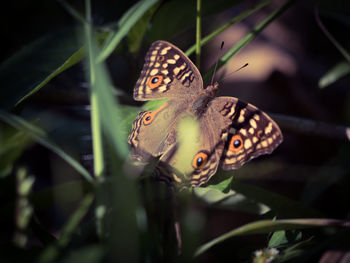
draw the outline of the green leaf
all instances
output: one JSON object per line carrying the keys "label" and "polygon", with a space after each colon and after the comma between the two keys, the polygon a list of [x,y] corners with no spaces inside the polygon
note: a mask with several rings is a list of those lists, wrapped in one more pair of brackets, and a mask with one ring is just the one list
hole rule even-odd
{"label": "green leaf", "polygon": [[42,130],[19,117],[0,110],[0,119],[11,126],[23,132],[27,136],[33,139],[42,145],[56,153],[59,156],[66,161],[79,173],[89,182],[93,182],[93,179],[89,172],[78,162],[75,160],[65,152],[57,145],[48,138],[46,133]]}
{"label": "green leaf", "polygon": [[155,4],[145,12],[143,16],[137,21],[133,27],[132,27],[127,35],[127,39],[130,52],[135,53],[139,50],[141,44],[145,33],[150,23],[150,21],[153,15],[161,3],[159,2]]}
{"label": "green leaf", "polygon": [[14,162],[15,162],[25,149],[32,141],[24,132],[20,131],[15,131],[11,129],[10,130],[6,129],[0,125],[0,161],[1,159],[0,166],[0,177],[4,177],[10,174],[12,170]]}
{"label": "green leaf", "polygon": [[[167,40],[172,38],[187,29],[195,26],[196,8],[196,1],[178,0],[174,0],[170,1],[166,1],[159,9],[153,19],[151,28],[147,35],[147,39],[149,43],[160,39]],[[227,9],[232,6],[239,4],[243,0],[218,0],[214,1],[208,0],[202,0],[202,5],[201,12],[203,18],[208,17],[211,15],[216,14]]]}
{"label": "green leaf", "polygon": [[232,237],[236,236],[258,234],[265,234],[273,231],[284,230],[298,229],[316,227],[336,227],[334,226],[343,227],[350,227],[350,223],[346,221],[333,219],[324,219],[319,218],[315,219],[291,219],[271,221],[269,220],[264,220],[253,222],[237,228],[216,238],[211,241],[206,243],[198,248],[195,253],[195,256],[198,256],[206,251],[212,247]]}
{"label": "green leaf", "polygon": [[229,210],[242,211],[246,213],[256,214],[260,215],[265,213],[271,209],[264,204],[255,202],[245,196],[230,189],[228,192],[223,192],[212,188],[209,186],[207,187],[197,187],[193,189],[194,194],[199,198],[212,206],[215,206]]}
{"label": "green leaf", "polygon": [[323,88],[327,87],[350,73],[350,63],[347,61],[342,61],[329,70],[325,75],[321,77],[318,83],[319,87],[319,88]]}
{"label": "green leaf", "polygon": [[226,179],[225,179],[217,184],[213,185],[210,185],[207,187],[215,189],[219,191],[223,191],[222,192],[230,188],[233,178],[233,176],[231,176]]}
{"label": "green leaf", "polygon": [[[95,170],[97,165],[105,166],[101,163],[103,162],[102,135],[104,133],[112,144],[122,159],[126,157],[128,153],[127,141],[127,137],[120,124],[123,122],[123,116],[120,110],[118,101],[114,94],[113,86],[109,75],[105,65],[103,62],[96,62],[98,51],[96,40],[92,38],[92,31],[89,25],[87,25],[86,31],[89,59],[89,64],[90,70],[89,75],[91,91],[91,121],[92,128],[94,156],[95,158],[94,162]],[[99,163],[95,161],[100,160]],[[99,141],[98,144],[95,142]]]}
{"label": "green leaf", "polygon": [[100,62],[106,59],[114,50],[118,45],[123,38],[128,34],[131,29],[145,13],[148,10],[155,4],[157,3],[157,0],[141,0],[131,7],[123,16],[118,23],[118,29],[116,33],[112,36],[110,42],[106,43],[104,47],[99,54],[97,58],[97,62]]}
{"label": "green leaf", "polygon": [[289,243],[294,243],[301,240],[302,236],[302,233],[299,231],[287,231],[283,230],[281,231],[277,231],[273,233],[269,241],[268,246],[269,247],[278,247],[283,245],[287,245]]}
{"label": "green leaf", "polygon": [[143,110],[147,110],[152,111],[157,109],[163,105],[167,100],[168,99],[161,99],[157,100],[147,101],[142,107]]}
{"label": "green leaf", "polygon": [[48,35],[26,46],[0,65],[0,81],[2,84],[2,94],[0,98],[0,108],[9,110],[16,105],[17,106],[30,96],[37,92],[54,77],[63,71],[75,64],[83,58],[85,54],[85,49],[78,46],[74,32],[60,31],[54,34]]}

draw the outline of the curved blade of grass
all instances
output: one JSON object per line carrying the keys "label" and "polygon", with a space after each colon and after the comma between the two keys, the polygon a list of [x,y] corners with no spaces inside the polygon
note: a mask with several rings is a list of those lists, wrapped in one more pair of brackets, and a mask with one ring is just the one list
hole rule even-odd
{"label": "curved blade of grass", "polygon": [[[270,0],[265,0],[250,9],[247,10],[243,12],[224,25],[220,27],[208,35],[204,38],[200,40],[200,46],[202,46],[209,42],[209,41],[232,25],[238,22],[239,22],[247,17],[257,11],[272,1]],[[196,44],[191,47],[184,53],[188,56],[190,56],[196,49]]]}
{"label": "curved blade of grass", "polygon": [[318,10],[319,9],[314,9],[316,10],[315,15],[316,21],[319,26],[323,32],[326,36],[338,50],[344,57],[350,64],[350,53],[339,43],[327,29],[322,22],[319,15]]}
{"label": "curved blade of grass", "polygon": [[263,234],[281,230],[288,230],[305,228],[320,227],[350,227],[350,222],[341,220],[331,219],[323,219],[319,218],[315,219],[309,219],[291,219],[271,221],[272,220],[263,220],[247,224],[243,226],[237,228],[216,238],[211,241],[204,244],[197,249],[194,256],[198,256],[206,251],[212,247],[224,241],[229,238],[236,236],[258,234]]}
{"label": "curved blade of grass", "polygon": [[321,77],[318,83],[319,88],[324,88],[332,84],[341,78],[350,73],[350,64],[348,61],[344,61],[339,63],[329,70],[326,74]]}
{"label": "curved blade of grass", "polygon": [[91,194],[87,194],[85,198],[82,201],[80,205],[69,219],[63,228],[61,232],[60,238],[58,239],[56,244],[47,247],[40,256],[38,260],[41,263],[52,262],[56,259],[59,254],[60,250],[67,246],[69,242],[73,232],[77,227],[83,218],[87,213],[95,197]]}
{"label": "curved blade of grass", "polygon": [[92,27],[87,23],[85,30],[86,38],[89,54],[89,66],[90,70],[89,75],[91,90],[91,121],[93,137],[94,157],[96,161],[95,165],[99,166],[95,169],[95,175],[97,176],[103,172],[103,156],[102,133],[104,133],[110,140],[119,156],[123,159],[127,156],[128,152],[127,139],[123,130],[121,123],[123,123],[123,116],[118,106],[118,101],[114,94],[113,86],[104,63],[96,62],[97,58],[98,50],[96,42],[92,35]]}
{"label": "curved blade of grass", "polygon": [[97,62],[100,62],[106,59],[110,55],[120,42],[127,34],[130,30],[143,15],[149,9],[158,1],[156,0],[144,0],[138,2],[129,9],[118,22],[118,30],[112,38],[110,42],[106,44],[106,45],[101,51],[97,57]]}
{"label": "curved blade of grass", "polygon": [[[288,2],[281,7],[275,11],[259,24],[248,34],[243,38],[234,46],[223,56],[221,58],[218,63],[217,70],[226,64],[238,51],[244,47],[249,43],[264,29],[280,15],[288,9],[296,0],[289,0]],[[213,73],[214,69],[215,66],[213,65],[208,72],[204,75],[203,79],[204,81],[208,80]]]}
{"label": "curved blade of grass", "polygon": [[49,140],[46,133],[42,130],[19,117],[0,110],[0,119],[11,126],[23,132],[28,136],[32,138],[39,143],[49,149],[55,153],[67,162],[79,173],[84,177],[87,181],[92,182],[94,181],[90,174],[81,164],[66,153],[57,145],[53,142]]}
{"label": "curved blade of grass", "polygon": [[64,71],[71,67],[77,63],[82,60],[85,55],[85,49],[86,48],[82,47],[75,52],[61,65],[50,74],[42,81],[37,85],[28,93],[24,96],[15,104],[15,108],[16,108],[25,100],[36,93],[52,79]]}

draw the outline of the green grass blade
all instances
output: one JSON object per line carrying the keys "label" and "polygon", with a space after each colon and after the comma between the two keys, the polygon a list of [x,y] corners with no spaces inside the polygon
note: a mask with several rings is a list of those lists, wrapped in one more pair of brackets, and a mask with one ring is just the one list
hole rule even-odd
{"label": "green grass blade", "polygon": [[324,219],[320,218],[314,219],[309,219],[291,219],[271,221],[272,220],[264,220],[258,221],[244,225],[235,229],[216,238],[211,241],[206,243],[198,248],[195,253],[195,256],[198,256],[206,251],[212,247],[230,238],[236,236],[268,233],[281,230],[288,230],[305,228],[320,227],[350,227],[350,222],[341,220],[331,219]]}
{"label": "green grass blade", "polygon": [[118,23],[119,28],[118,29],[114,36],[111,40],[102,50],[97,57],[97,61],[100,62],[106,59],[110,55],[120,42],[122,38],[126,36],[130,30],[143,15],[149,9],[158,1],[156,0],[144,0],[140,1],[130,8],[120,20]]}
{"label": "green grass blade", "polygon": [[41,88],[45,86],[48,82],[61,73],[71,67],[77,63],[82,60],[85,55],[85,49],[86,48],[82,47],[75,52],[61,65],[50,74],[42,81],[37,85],[28,93],[24,96],[15,104],[15,108],[20,107],[18,106],[31,96],[38,92]]}
{"label": "green grass blade", "polygon": [[88,210],[92,203],[94,198],[92,194],[88,194],[82,201],[79,207],[78,207],[62,229],[60,237],[55,245],[48,246],[39,257],[38,262],[41,263],[53,262],[59,254],[60,250],[67,246],[69,242],[73,232],[86,214],[87,214]]}
{"label": "green grass blade", "polygon": [[[103,142],[102,135],[102,131],[100,115],[101,115],[99,103],[96,82],[95,49],[92,37],[93,33],[91,24],[90,23],[84,25],[86,41],[88,49],[89,69],[90,95],[90,102],[91,110],[90,108],[91,124],[92,141],[94,160],[94,176],[98,179],[103,179],[105,167],[104,160]],[[90,0],[85,0],[86,12],[86,20],[91,22],[91,4]],[[99,78],[103,76],[99,75],[96,77]]]}
{"label": "green grass blade", "polygon": [[199,71],[200,69],[200,64],[201,46],[201,8],[202,2],[201,0],[197,0],[196,25],[196,65],[198,69]]}
{"label": "green grass blade", "polygon": [[[250,9],[247,10],[235,17],[227,23],[217,29],[205,37],[200,41],[200,46],[203,46],[219,34],[235,23],[239,22],[247,17],[257,11],[272,1],[270,0],[265,0]],[[188,56],[190,56],[196,49],[196,44],[191,47],[184,53]]]}
{"label": "green grass blade", "polygon": [[50,141],[45,132],[37,127],[27,122],[21,118],[15,115],[12,115],[6,112],[0,110],[0,119],[11,126],[23,132],[30,137],[42,145],[49,149],[55,153],[67,162],[79,173],[88,181],[93,183],[93,179],[89,172],[77,161],[75,160],[65,152],[57,145],[54,142]]}
{"label": "green grass blade", "polygon": [[[234,46],[223,56],[221,58],[218,63],[218,69],[225,65],[228,61],[230,59],[241,49],[247,45],[249,43],[264,29],[280,15],[288,9],[296,0],[289,0],[288,2],[281,7],[275,11],[259,24],[248,34],[243,38]],[[203,79],[204,81],[208,80],[213,73],[214,69],[215,66],[213,65],[208,72],[204,75]]]}
{"label": "green grass blade", "polygon": [[348,61],[344,61],[337,64],[332,68],[324,75],[321,77],[318,84],[319,88],[324,88],[332,84],[341,78],[350,73],[350,64]]}
{"label": "green grass blade", "polygon": [[123,128],[123,116],[119,106],[118,101],[114,94],[113,86],[105,66],[103,63],[96,62],[98,53],[99,53],[96,42],[92,35],[92,30],[90,25],[87,25],[86,34],[87,45],[89,48],[89,64],[90,70],[89,75],[91,90],[91,100],[92,132],[97,136],[93,138],[96,148],[96,152],[94,148],[94,154],[98,158],[100,169],[103,169],[103,159],[102,138],[101,140],[102,133],[107,136],[109,140],[113,145],[116,151],[123,160],[128,155],[127,136]]}
{"label": "green grass blade", "polygon": [[327,29],[322,22],[319,16],[318,11],[316,8],[316,13],[315,15],[316,21],[323,32],[326,36],[338,50],[344,57],[348,62],[349,64],[350,62],[350,53],[339,43]]}

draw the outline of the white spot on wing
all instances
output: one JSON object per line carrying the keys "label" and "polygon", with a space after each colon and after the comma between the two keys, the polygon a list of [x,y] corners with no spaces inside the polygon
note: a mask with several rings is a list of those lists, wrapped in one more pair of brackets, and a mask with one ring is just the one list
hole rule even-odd
{"label": "white spot on wing", "polygon": [[153,69],[150,73],[151,76],[153,76],[157,74],[158,73],[158,69]]}

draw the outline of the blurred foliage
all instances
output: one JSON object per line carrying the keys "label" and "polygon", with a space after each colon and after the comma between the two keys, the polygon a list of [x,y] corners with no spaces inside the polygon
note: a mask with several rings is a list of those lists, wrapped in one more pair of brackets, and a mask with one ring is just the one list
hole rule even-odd
{"label": "blurred foliage", "polygon": [[[25,18],[6,30],[7,39],[0,70],[1,95],[0,100],[0,196],[3,201],[1,221],[3,227],[0,251],[0,262],[164,262],[193,261],[194,257],[203,262],[217,261],[230,257],[233,262],[263,262],[273,258],[275,262],[307,262],[318,259],[324,250],[342,243],[350,238],[347,206],[349,181],[349,146],[342,144],[338,147],[331,143],[336,152],[323,160],[321,165],[305,162],[295,164],[287,152],[285,159],[276,155],[258,160],[236,171],[218,172],[205,187],[177,191],[163,182],[156,181],[152,175],[153,162],[144,168],[131,166],[127,161],[128,150],[126,142],[132,122],[140,110],[157,109],[165,100],[149,102],[138,108],[131,98],[132,88],[143,62],[143,53],[155,39],[172,40],[182,48],[193,44],[196,13],[196,1],[174,0],[165,1],[141,0],[132,2],[102,1],[69,2],[37,1],[31,6],[24,0],[20,5],[29,9],[21,12],[11,2],[7,19],[16,12]],[[252,26],[252,30],[220,58],[220,66],[225,66],[229,59],[261,33],[267,26],[295,5],[293,0],[276,5],[273,1],[253,1],[247,4],[237,0],[203,1],[201,13],[205,24],[224,13],[229,16],[223,25],[212,25],[212,34],[207,30],[208,41],[233,24],[262,10],[264,19]],[[349,72],[348,60],[329,72],[321,82],[321,86],[332,85]],[[192,140],[183,134],[198,132],[195,122],[189,121],[193,127],[181,128],[184,153],[180,157],[186,158]],[[337,0],[330,12],[342,26],[350,21],[341,4]],[[268,180],[272,174],[287,181],[288,192]],[[336,185],[338,199],[329,197],[327,191]],[[325,195],[335,212],[322,206]],[[323,15],[329,1],[321,1],[319,7]],[[68,14],[80,14],[83,19],[71,18]],[[324,138],[317,138],[317,145],[322,144]],[[32,18],[41,16],[40,22]]]}

